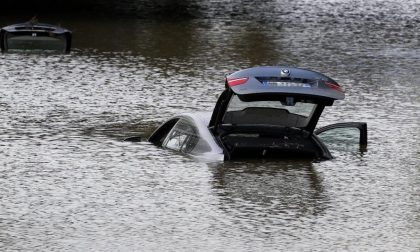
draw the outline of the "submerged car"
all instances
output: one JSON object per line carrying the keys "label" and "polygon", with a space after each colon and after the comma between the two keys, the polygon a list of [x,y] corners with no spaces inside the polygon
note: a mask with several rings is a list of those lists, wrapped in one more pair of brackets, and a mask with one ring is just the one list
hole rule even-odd
{"label": "submerged car", "polygon": [[15,50],[49,50],[58,52],[69,53],[71,49],[71,45],[72,35],[71,31],[61,27],[48,24],[40,23],[36,21],[30,21],[25,23],[12,25],[4,27],[0,30],[0,47],[2,52],[5,52]]}
{"label": "submerged car", "polygon": [[306,69],[278,66],[280,67],[255,67],[239,71],[227,76],[225,83],[225,89],[221,94],[212,112],[202,112],[179,115],[169,119],[154,131],[148,140],[153,144],[184,153],[226,160],[241,158],[287,158],[292,157],[318,159],[331,159],[332,155],[326,146],[317,135],[330,130],[340,128],[356,128],[359,132],[359,143],[362,147],[367,145],[367,124],[362,122],[338,123],[315,130],[318,121],[325,107],[333,105],[334,101],[344,99],[345,95],[340,85],[332,79],[320,73]]}

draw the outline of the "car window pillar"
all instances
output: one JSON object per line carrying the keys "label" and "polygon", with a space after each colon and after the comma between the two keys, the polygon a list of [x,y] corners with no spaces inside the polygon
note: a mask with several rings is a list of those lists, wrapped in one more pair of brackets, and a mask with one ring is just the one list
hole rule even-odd
{"label": "car window pillar", "polygon": [[231,97],[233,94],[232,89],[228,88],[223,91],[218,100],[213,111],[211,119],[209,124],[209,128],[213,128],[220,123],[224,115],[228,105]]}
{"label": "car window pillar", "polygon": [[326,106],[322,104],[318,104],[315,109],[310,120],[305,128],[305,130],[311,133],[312,134],[315,129],[315,128],[322,113],[325,107]]}

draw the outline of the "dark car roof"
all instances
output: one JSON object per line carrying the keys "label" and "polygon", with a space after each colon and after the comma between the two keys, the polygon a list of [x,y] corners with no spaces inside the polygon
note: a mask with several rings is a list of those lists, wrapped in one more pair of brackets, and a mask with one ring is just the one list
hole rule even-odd
{"label": "dark car roof", "polygon": [[71,33],[71,31],[62,27],[49,24],[41,23],[35,23],[27,22],[25,23],[15,24],[7,26],[1,29],[11,33],[15,32],[30,31],[46,31],[51,32],[56,34]]}
{"label": "dark car roof", "polygon": [[345,97],[344,93],[338,83],[327,76],[317,72],[300,68],[284,66],[272,66],[268,67],[254,67],[235,72],[227,76],[227,84],[235,94],[243,97],[257,94],[263,95],[262,96],[270,94],[283,95],[298,95],[316,97],[337,100],[341,100]]}

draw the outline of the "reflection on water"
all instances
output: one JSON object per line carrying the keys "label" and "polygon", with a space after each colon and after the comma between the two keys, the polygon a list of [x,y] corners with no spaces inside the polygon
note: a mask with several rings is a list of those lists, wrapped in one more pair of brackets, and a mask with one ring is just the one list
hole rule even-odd
{"label": "reflection on water", "polygon": [[[288,220],[322,214],[327,206],[327,197],[323,194],[322,181],[313,166],[309,161],[305,162],[293,160],[295,161],[288,161],[264,162],[258,161],[236,162],[229,162],[222,164],[215,165],[212,168],[214,179],[214,186],[220,198],[226,201],[220,208],[230,211],[235,210],[235,214],[245,214],[242,210],[247,209],[249,216],[244,219],[255,218],[254,212],[259,212],[259,216],[268,216],[275,219]],[[284,219],[278,217],[285,214],[289,216]]]}
{"label": "reflection on water", "polygon": [[[419,232],[420,118],[420,99],[418,88],[420,61],[418,2],[414,0],[401,4],[396,1],[371,1],[360,6],[353,1],[302,1],[287,3],[271,1],[259,7],[247,0],[241,8],[231,2],[224,4],[210,2],[201,5],[202,19],[162,21],[122,18],[115,19],[62,16],[60,20],[49,17],[42,21],[61,24],[74,32],[74,49],[70,55],[18,53],[0,55],[0,182],[2,189],[0,204],[0,250],[131,251],[202,250],[206,251],[317,251],[342,250],[419,251]],[[369,131],[369,144],[366,152],[361,152],[356,145],[338,144],[332,150],[333,160],[317,163],[302,161],[244,161],[209,164],[145,143],[130,143],[121,141],[125,136],[146,136],[168,117],[181,112],[211,110],[223,87],[223,75],[248,66],[289,64],[313,69],[330,75],[346,88],[346,99],[325,110],[319,126],[342,121],[367,121]],[[17,16],[0,16],[0,26],[16,22]],[[248,21],[245,11],[257,21]]]}

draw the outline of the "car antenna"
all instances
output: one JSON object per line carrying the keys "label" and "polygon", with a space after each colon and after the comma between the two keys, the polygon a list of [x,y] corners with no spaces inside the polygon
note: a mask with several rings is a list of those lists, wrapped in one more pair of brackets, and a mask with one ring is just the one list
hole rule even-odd
{"label": "car antenna", "polygon": [[31,24],[29,25],[34,25],[38,23],[38,19],[36,13],[27,23]]}

